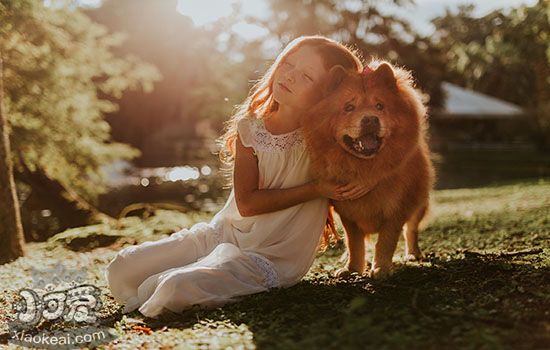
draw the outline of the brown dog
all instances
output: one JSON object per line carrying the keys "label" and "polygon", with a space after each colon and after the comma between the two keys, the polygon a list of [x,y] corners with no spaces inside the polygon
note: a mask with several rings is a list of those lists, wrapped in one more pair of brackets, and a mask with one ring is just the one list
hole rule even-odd
{"label": "brown dog", "polygon": [[334,201],[333,205],[340,216],[346,232],[346,241],[349,255],[346,268],[338,270],[337,275],[343,277],[352,272],[363,273],[365,268],[365,238],[374,233],[379,233],[370,275],[375,278],[387,275],[391,271],[393,255],[402,230],[406,243],[407,259],[420,259],[422,254],[418,245],[418,225],[426,213],[429,203],[429,194],[434,182],[434,173],[426,140],[426,109],[419,92],[414,89],[410,72],[385,62],[375,61],[362,73],[350,72],[339,66],[333,67],[329,73],[323,92],[324,97],[301,122],[308,150],[312,160],[311,172],[317,179],[340,182],[347,182],[359,179],[373,189],[361,198],[350,201]]}

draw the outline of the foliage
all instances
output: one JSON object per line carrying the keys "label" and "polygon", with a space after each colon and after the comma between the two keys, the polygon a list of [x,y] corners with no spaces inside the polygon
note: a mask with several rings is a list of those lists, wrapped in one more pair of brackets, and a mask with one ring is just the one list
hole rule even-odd
{"label": "foliage", "polygon": [[[170,0],[155,1],[105,0],[100,8],[85,11],[96,21],[116,32],[125,32],[130,39],[120,47],[121,52],[132,53],[156,65],[165,78],[156,85],[156,93],[148,96],[140,93],[124,95],[119,102],[121,108],[109,118],[115,139],[135,145],[144,152],[139,162],[144,165],[164,165],[170,162],[203,160],[215,148],[208,148],[208,142],[221,133],[223,121],[227,120],[236,105],[243,101],[251,86],[265,71],[281,47],[298,35],[320,33],[345,42],[365,52],[365,60],[371,56],[379,56],[403,65],[415,71],[420,87],[431,95],[431,105],[438,105],[441,101],[439,82],[443,66],[439,59],[441,55],[429,44],[429,40],[418,36],[405,20],[383,13],[376,2],[354,2],[360,6],[342,6],[343,2],[331,0],[315,1],[294,1],[270,0],[271,11],[266,19],[257,16],[245,17],[238,5],[231,15],[204,26],[195,26],[190,19],[176,12],[174,2]],[[233,25],[243,21],[265,27],[270,33],[253,41],[242,38],[233,29]],[[385,1],[390,6],[398,6],[411,1]]]}
{"label": "foliage", "polygon": [[284,46],[296,36],[303,35],[321,34],[333,38],[358,49],[362,54],[367,63],[372,56],[385,59],[411,70],[421,89],[430,96],[429,102],[431,106],[439,106],[442,102],[442,96],[440,86],[440,79],[444,72],[443,56],[439,50],[431,44],[429,38],[424,38],[417,34],[406,19],[390,14],[387,8],[415,3],[409,0],[363,1],[344,1],[328,0],[316,1],[302,0],[298,1],[290,0],[270,0],[271,14],[267,19],[250,19],[270,30],[270,37],[274,37]]}
{"label": "foliage", "polygon": [[[144,151],[139,163],[149,166],[171,165],[175,162],[202,160],[211,156],[213,148],[208,148],[208,142],[216,138],[221,131],[223,121],[227,120],[234,106],[244,99],[248,91],[248,79],[258,67],[258,51],[238,52],[244,45],[231,30],[236,14],[203,27],[195,26],[191,19],[177,12],[175,0],[149,0],[137,2],[132,0],[105,0],[100,8],[85,10],[90,17],[115,32],[125,33],[129,38],[118,50],[123,53],[136,55],[158,67],[163,76],[162,80],[155,85],[155,93],[149,95],[142,93],[125,94],[117,101],[122,108],[109,116],[109,121],[113,128],[113,135],[115,139],[134,145]],[[246,61],[239,60],[236,54],[248,56]]]}
{"label": "foliage", "polygon": [[119,96],[126,90],[142,88],[148,92],[152,91],[152,83],[160,78],[156,68],[131,55],[121,58],[114,55],[112,50],[125,39],[120,34],[109,34],[106,28],[93,22],[78,9],[67,6],[46,7],[41,0],[4,1],[0,2],[0,48],[5,64],[5,105],[10,125],[15,164],[26,163],[31,169],[42,168],[49,176],[74,189],[82,196],[92,201],[105,190],[104,177],[100,167],[117,159],[132,159],[140,153],[125,144],[110,142],[110,126],[104,119],[104,114],[116,110],[117,105],[105,99],[100,99],[99,94]]}
{"label": "foliage", "polygon": [[508,10],[497,10],[478,18],[473,15],[473,6],[461,6],[457,14],[449,13],[432,21],[437,28],[433,43],[446,53],[448,79],[459,84],[517,104],[526,108],[536,116],[537,125],[544,133],[539,143],[550,145],[550,2],[543,0],[539,0],[534,6],[522,6]]}

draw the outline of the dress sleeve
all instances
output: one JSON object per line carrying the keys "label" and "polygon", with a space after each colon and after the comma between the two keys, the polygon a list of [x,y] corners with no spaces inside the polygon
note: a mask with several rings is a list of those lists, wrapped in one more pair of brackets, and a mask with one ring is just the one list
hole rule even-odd
{"label": "dress sleeve", "polygon": [[254,134],[255,129],[253,124],[253,120],[246,118],[242,118],[237,124],[237,130],[241,140],[243,146],[248,147],[252,147],[256,151],[256,146]]}

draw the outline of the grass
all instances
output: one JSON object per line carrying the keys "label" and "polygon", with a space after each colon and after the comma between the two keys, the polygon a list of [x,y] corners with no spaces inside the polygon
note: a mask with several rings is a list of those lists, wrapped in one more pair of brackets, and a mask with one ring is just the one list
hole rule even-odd
{"label": "grass", "polygon": [[[108,327],[116,339],[98,346],[105,349],[170,348],[315,349],[319,348],[432,349],[542,349],[550,346],[550,181],[538,180],[474,189],[443,190],[434,192],[432,212],[419,240],[427,258],[422,262],[402,262],[403,244],[402,240],[394,259],[396,266],[395,273],[386,280],[376,282],[358,274],[349,280],[334,279],[333,272],[343,264],[338,260],[345,248],[338,246],[319,256],[305,278],[294,287],[244,297],[241,301],[213,310],[194,308],[178,314],[168,313],[159,319],[147,319],[137,312],[126,315],[120,314],[120,306],[113,301],[102,276],[105,266],[122,246],[160,238],[194,222],[209,219],[203,215],[191,216],[168,211],[158,211],[155,216],[145,219],[127,218],[118,229],[102,225],[73,229],[57,235],[48,242],[28,244],[28,255],[0,268],[0,277],[4,297],[0,302],[0,317],[5,320],[13,315],[9,310],[18,289],[32,285],[32,269],[51,267],[61,260],[67,268],[86,268],[89,282],[101,288],[103,306],[99,315],[102,326]],[[3,321],[0,325],[0,340],[5,344],[9,336],[7,325]]]}

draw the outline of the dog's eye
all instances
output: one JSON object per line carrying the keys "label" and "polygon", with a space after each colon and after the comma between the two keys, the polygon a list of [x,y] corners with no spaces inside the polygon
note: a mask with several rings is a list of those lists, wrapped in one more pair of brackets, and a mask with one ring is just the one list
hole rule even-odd
{"label": "dog's eye", "polygon": [[349,103],[345,105],[344,109],[346,112],[350,112],[354,110],[355,108],[356,107],[352,104]]}
{"label": "dog's eye", "polygon": [[384,109],[384,105],[380,103],[377,103],[375,106],[376,109],[380,111]]}

